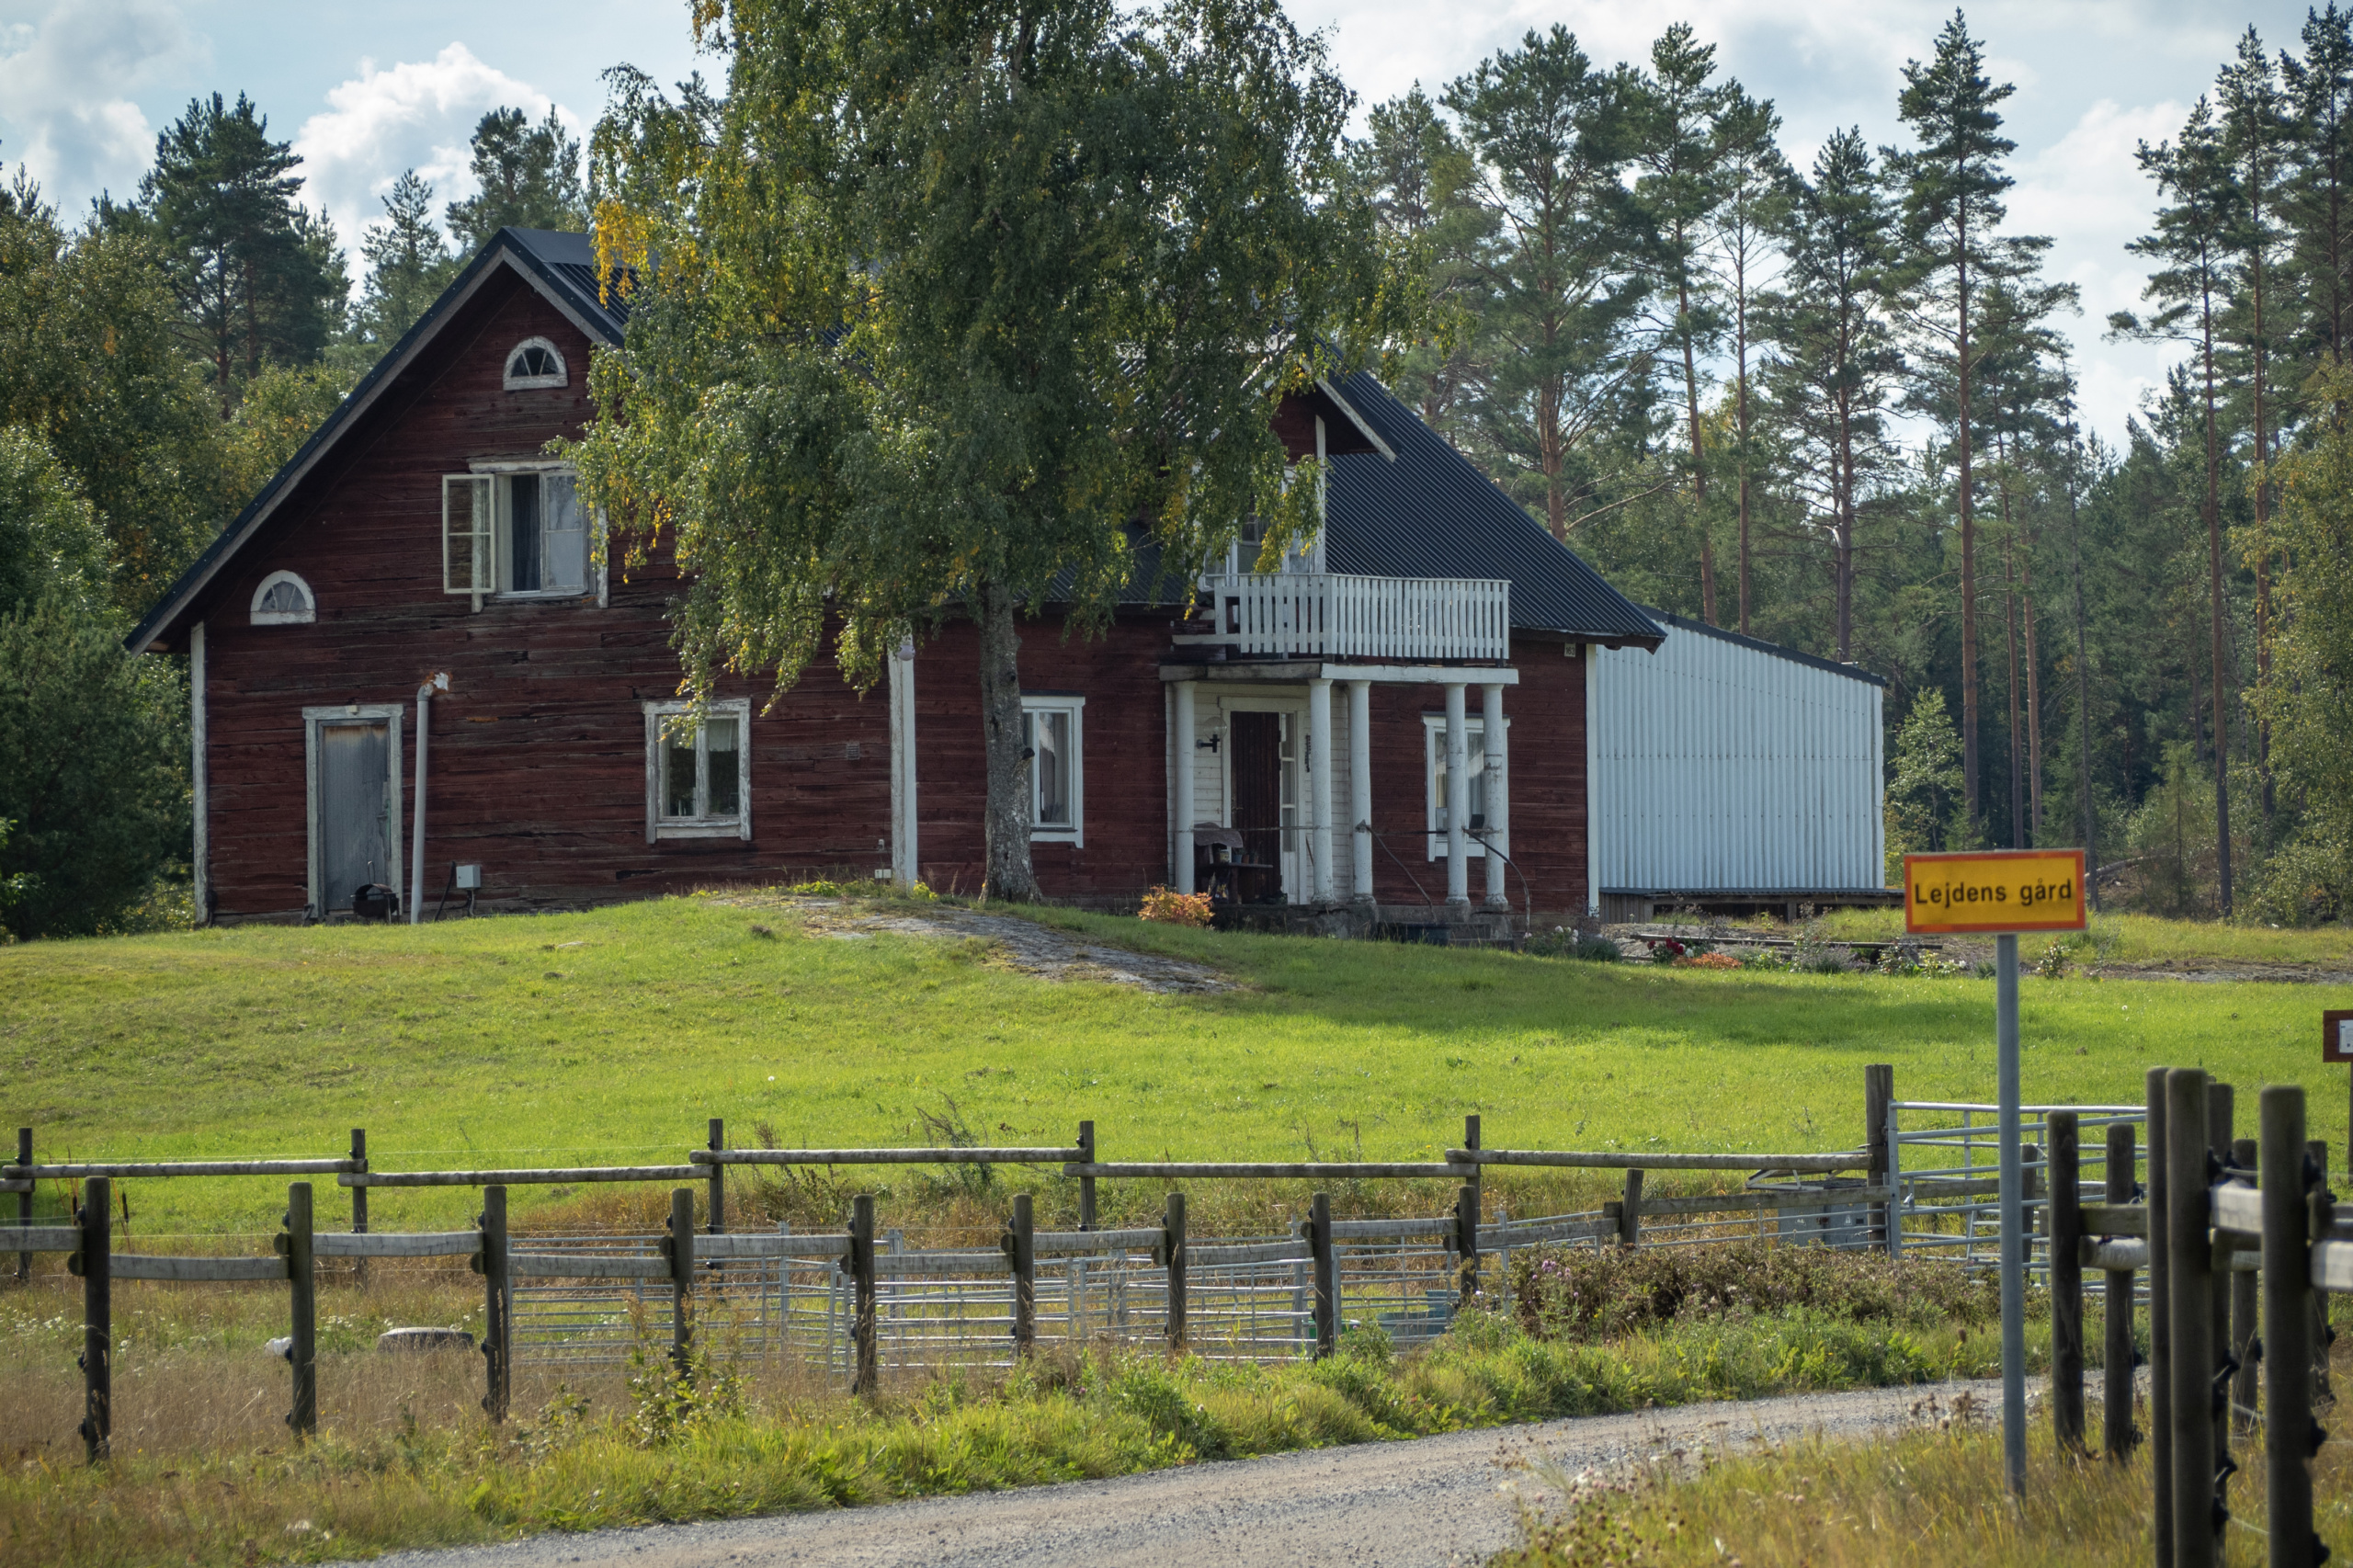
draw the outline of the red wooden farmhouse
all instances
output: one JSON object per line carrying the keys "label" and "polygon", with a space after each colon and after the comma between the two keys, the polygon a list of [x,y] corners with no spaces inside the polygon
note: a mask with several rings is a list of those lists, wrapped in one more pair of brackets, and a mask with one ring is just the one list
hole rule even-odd
{"label": "red wooden farmhouse", "polygon": [[[892,660],[888,687],[861,695],[820,663],[767,714],[759,681],[733,682],[696,733],[664,721],[683,710],[666,616],[677,578],[659,563],[625,580],[603,571],[569,472],[543,449],[592,417],[585,374],[593,348],[622,340],[623,314],[600,303],[585,235],[505,230],[150,613],[129,646],[188,655],[194,719],[195,869],[210,918],[348,918],[359,889],[389,887],[413,919],[476,875],[489,907],[566,907],[718,883],[850,871],[977,892],[982,876],[983,746],[974,630],[961,622]],[[1070,636],[1052,605],[1024,625],[1020,671],[1031,723],[1034,861],[1049,897],[1120,907],[1156,883],[1213,891],[1342,929],[1381,919],[1479,926],[1507,911],[1542,922],[1665,899],[1764,902],[1878,889],[1878,683],[1850,669],[1643,612],[1615,591],[1366,374],[1287,402],[1277,422],[1293,453],[1332,457],[1322,536],[1279,573],[1246,573],[1231,558],[1202,577],[1196,619],[1138,591],[1102,637]],[[1625,687],[1616,731],[1593,722],[1601,693]],[[1661,815],[1687,785],[1689,811]]]}

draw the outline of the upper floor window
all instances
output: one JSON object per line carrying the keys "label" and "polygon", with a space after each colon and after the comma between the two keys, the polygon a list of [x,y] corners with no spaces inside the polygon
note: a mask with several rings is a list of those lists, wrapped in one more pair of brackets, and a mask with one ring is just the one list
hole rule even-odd
{"label": "upper floor window", "polygon": [[251,623],[256,625],[309,624],[315,621],[315,599],[307,584],[298,574],[283,570],[270,573],[257,587],[251,604]]}
{"label": "upper floor window", "polygon": [[509,353],[505,369],[504,386],[508,390],[565,386],[568,381],[566,364],[561,353],[552,343],[542,337],[532,337],[516,346]]}
{"label": "upper floor window", "polygon": [[591,592],[587,524],[571,470],[542,469],[444,476],[444,593],[473,596],[578,597]]}
{"label": "upper floor window", "polygon": [[1031,822],[1033,839],[1083,844],[1083,697],[1073,695],[1023,695],[1025,748],[1030,753]]}

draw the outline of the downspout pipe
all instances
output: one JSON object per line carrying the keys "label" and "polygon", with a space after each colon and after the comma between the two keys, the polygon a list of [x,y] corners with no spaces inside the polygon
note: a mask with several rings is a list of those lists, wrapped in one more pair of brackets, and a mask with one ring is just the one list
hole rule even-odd
{"label": "downspout pipe", "polygon": [[411,866],[407,892],[409,924],[420,924],[424,879],[426,809],[427,757],[429,740],[429,705],[434,693],[449,689],[448,672],[438,672],[416,689],[415,750],[416,754]]}

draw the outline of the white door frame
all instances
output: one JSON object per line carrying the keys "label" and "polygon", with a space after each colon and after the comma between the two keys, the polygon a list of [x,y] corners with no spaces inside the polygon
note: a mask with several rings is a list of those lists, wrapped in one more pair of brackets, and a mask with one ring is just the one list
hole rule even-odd
{"label": "white door frame", "polygon": [[[1293,903],[1305,902],[1307,891],[1302,842],[1306,827],[1305,779],[1302,767],[1308,700],[1303,690],[1295,696],[1222,696],[1218,699],[1221,714],[1245,712],[1274,713],[1285,718],[1290,757],[1282,767],[1278,794],[1292,801],[1292,814],[1300,821],[1281,833],[1279,860],[1281,887],[1285,897]],[[1233,827],[1232,808],[1234,797],[1232,777],[1233,748],[1230,729],[1221,753],[1222,792],[1220,821],[1222,826]]]}
{"label": "white door frame", "polygon": [[387,842],[392,847],[389,884],[405,909],[402,858],[397,851],[404,840],[402,832],[404,812],[402,724],[405,707],[401,704],[344,704],[303,707],[307,819],[308,900],[314,919],[324,924],[329,914],[323,901],[321,848],[322,778],[320,730],[335,725],[385,723],[388,727]]}

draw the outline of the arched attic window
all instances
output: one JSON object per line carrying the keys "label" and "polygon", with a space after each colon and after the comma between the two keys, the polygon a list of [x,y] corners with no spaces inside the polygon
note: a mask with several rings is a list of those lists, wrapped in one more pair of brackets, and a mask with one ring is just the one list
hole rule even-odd
{"label": "arched attic window", "polygon": [[302,578],[289,571],[277,571],[267,576],[256,590],[251,608],[251,623],[256,625],[312,624],[316,619],[314,595]]}
{"label": "arched attic window", "polygon": [[506,390],[561,387],[568,384],[567,368],[562,354],[551,342],[542,337],[531,337],[518,344],[510,351],[505,367],[504,385]]}

